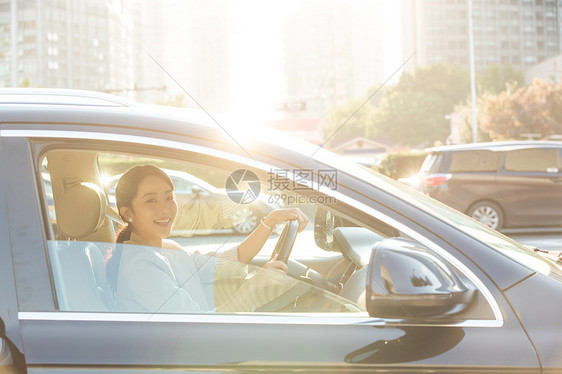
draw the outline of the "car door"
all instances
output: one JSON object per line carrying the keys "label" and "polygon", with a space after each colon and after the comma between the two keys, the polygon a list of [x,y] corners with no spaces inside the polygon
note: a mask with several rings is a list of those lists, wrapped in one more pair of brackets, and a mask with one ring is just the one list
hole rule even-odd
{"label": "car door", "polygon": [[[49,149],[110,149],[130,152],[134,147],[180,160],[185,159],[186,144],[179,150],[176,143],[149,137],[121,135],[117,141],[112,134],[80,133],[80,140],[68,131],[62,140],[59,133],[50,136],[44,131],[36,133],[30,125],[29,131],[2,131],[2,170],[10,176],[6,181],[6,198],[18,299],[18,322],[28,373],[67,371],[78,372],[104,371],[117,372],[138,372],[148,369],[159,371],[220,372],[407,372],[429,370],[436,372],[472,372],[477,369],[493,368],[495,372],[538,372],[537,358],[515,315],[493,282],[474,263],[463,264],[456,249],[436,233],[442,227],[446,231],[450,230],[425,213],[417,211],[399,199],[376,192],[386,203],[367,202],[359,195],[350,199],[350,188],[343,185],[336,196],[346,203],[332,209],[363,223],[368,230],[373,220],[391,223],[439,251],[453,254],[448,256],[462,272],[468,274],[481,293],[480,305],[485,311],[481,316],[479,307],[471,318],[432,320],[417,318],[406,320],[372,317],[364,313],[337,314],[331,313],[166,313],[118,312],[97,304],[74,309],[66,306],[57,278],[59,269],[53,264],[52,245],[80,245],[81,240],[60,242],[53,234],[41,181],[42,158]],[[233,165],[227,154],[208,149],[214,156],[213,165]],[[476,242],[462,235],[458,245],[474,246]],[[247,167],[258,172],[263,165],[247,160]],[[433,222],[433,231],[414,222]],[[72,154],[62,154],[61,159],[72,162]],[[199,147],[200,159],[208,159]],[[57,194],[57,185],[53,180],[53,193]]]}
{"label": "car door", "polygon": [[507,225],[513,227],[560,226],[562,222],[562,171],[562,159],[559,148],[542,147],[544,148],[530,148],[514,150],[505,152],[505,159],[504,168],[498,172],[497,183],[502,201],[502,205],[505,210]]}
{"label": "car door", "polygon": [[[5,189],[4,178],[0,178],[0,198],[2,209],[0,209],[0,373],[17,373],[16,368],[22,369],[22,345],[19,322],[17,316],[18,309],[13,267],[13,262],[9,229],[9,220],[5,200],[6,193]],[[5,176],[7,172],[2,169],[2,146],[0,141],[0,175]]]}

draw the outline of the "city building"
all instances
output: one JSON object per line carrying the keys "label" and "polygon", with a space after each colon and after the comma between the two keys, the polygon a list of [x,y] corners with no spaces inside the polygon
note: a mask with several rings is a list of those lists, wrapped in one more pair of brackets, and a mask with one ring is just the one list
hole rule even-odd
{"label": "city building", "polygon": [[0,0],[0,86],[23,86],[85,89],[108,92],[145,102],[184,105],[190,107],[202,107],[210,111],[227,111],[229,98],[227,21],[228,5],[225,0],[215,0],[202,2],[191,0],[168,0],[164,2],[144,0]]}
{"label": "city building", "polygon": [[562,82],[562,54],[559,54],[531,67],[524,72],[525,80],[525,84],[530,84],[534,79],[549,80],[558,83]]}
{"label": "city building", "polygon": [[134,55],[133,59],[134,63],[134,82],[133,93],[134,99],[142,102],[151,103],[166,102],[167,89],[166,72],[158,66],[155,60],[161,60],[165,50],[164,35],[164,16],[161,3],[151,0],[136,0],[133,16],[135,32],[132,39]]}
{"label": "city building", "polygon": [[12,18],[15,14],[12,15],[11,8],[11,2],[14,0],[0,0],[0,86],[7,86],[11,85],[12,78],[11,71],[12,56],[11,51],[12,39],[16,37],[12,34],[12,28],[11,26]]}
{"label": "city building", "polygon": [[287,118],[324,118],[327,110],[336,105],[341,105],[352,99],[366,94],[368,90],[385,81],[384,56],[384,18],[382,0],[370,1],[366,0],[350,1],[328,1],[322,2],[306,0],[301,2],[286,16],[284,31],[286,90],[288,103],[303,103],[302,110],[287,111]]}
{"label": "city building", "polygon": [[522,71],[560,53],[562,48],[560,39],[562,3],[556,0],[496,0],[492,1],[476,0],[402,0],[403,21],[403,55],[408,56],[415,52],[415,57],[407,68],[441,62],[448,63],[457,63],[468,68],[469,61],[468,2],[472,1],[474,53],[475,71],[483,69],[493,63],[500,64],[509,63],[517,69]]}
{"label": "city building", "polygon": [[[146,11],[145,24],[153,24],[155,29],[159,24],[161,29],[157,31],[161,37],[147,36],[143,45],[144,55],[141,59],[146,66],[141,82],[147,86],[154,86],[156,77],[166,86],[165,98],[170,99],[178,96],[183,97],[187,107],[200,108],[216,112],[224,112],[228,111],[229,89],[228,27],[228,4],[226,0],[211,0],[202,2],[194,0],[173,0],[161,1],[145,0],[148,11]],[[159,13],[159,21],[151,20],[151,9]]]}
{"label": "city building", "polygon": [[132,17],[133,1],[101,0],[0,0],[0,86],[32,85],[38,87],[61,87],[112,91],[133,87],[134,83],[133,58],[133,46],[129,42],[133,34],[133,22]]}

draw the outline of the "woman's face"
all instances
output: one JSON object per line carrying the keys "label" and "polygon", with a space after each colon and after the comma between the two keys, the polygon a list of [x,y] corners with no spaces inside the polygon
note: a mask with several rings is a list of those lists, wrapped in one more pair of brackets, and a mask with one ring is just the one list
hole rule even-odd
{"label": "woman's face", "polygon": [[132,199],[131,208],[128,214],[133,220],[133,231],[148,243],[152,245],[157,243],[170,234],[172,225],[177,213],[177,206],[172,189],[163,179],[157,176],[150,176],[143,179],[139,184],[136,196]]}

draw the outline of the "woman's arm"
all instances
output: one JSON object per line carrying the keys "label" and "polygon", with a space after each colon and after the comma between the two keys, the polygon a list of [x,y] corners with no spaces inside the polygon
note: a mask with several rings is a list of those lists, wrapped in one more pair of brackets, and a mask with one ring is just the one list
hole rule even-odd
{"label": "woman's arm", "polygon": [[268,303],[275,299],[289,289],[295,286],[299,281],[286,276],[287,270],[287,266],[284,262],[277,261],[277,254],[275,257],[261,268],[249,279],[241,285],[232,282],[225,284],[231,288],[229,293],[225,288],[221,290],[222,293],[215,292],[216,312],[252,312],[259,307]]}
{"label": "woman's arm", "polygon": [[269,213],[258,226],[238,247],[238,261],[245,263],[250,263],[250,262],[262,248],[271,233],[273,228],[279,223],[295,219],[299,220],[299,233],[307,226],[308,219],[304,213],[298,208],[291,208],[289,209],[278,209]]}

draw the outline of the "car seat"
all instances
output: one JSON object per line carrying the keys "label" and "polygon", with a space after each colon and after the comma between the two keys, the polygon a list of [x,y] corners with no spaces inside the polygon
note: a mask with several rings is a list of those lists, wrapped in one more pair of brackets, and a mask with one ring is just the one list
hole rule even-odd
{"label": "car seat", "polygon": [[63,193],[56,208],[56,214],[60,240],[49,242],[49,252],[60,310],[77,311],[107,311],[113,309],[113,300],[107,284],[104,262],[104,257],[98,245],[88,241],[80,241],[98,230],[107,223],[106,218],[107,201],[103,190],[97,185],[90,183],[80,183],[68,187]]}

